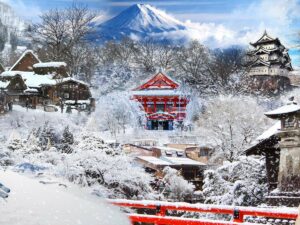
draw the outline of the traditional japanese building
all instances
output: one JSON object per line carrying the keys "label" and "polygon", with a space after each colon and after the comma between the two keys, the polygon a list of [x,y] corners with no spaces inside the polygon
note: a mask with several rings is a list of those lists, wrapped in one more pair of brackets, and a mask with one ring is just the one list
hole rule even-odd
{"label": "traditional japanese building", "polygon": [[288,49],[282,44],[278,38],[273,38],[265,31],[261,38],[255,42],[249,44],[254,48],[247,53],[247,63],[250,67],[249,75],[269,75],[288,76],[289,72],[293,70],[290,57],[288,53]]}
{"label": "traditional japanese building", "polygon": [[279,120],[275,125],[259,137],[260,141],[246,151],[246,155],[264,155],[266,160],[266,166],[269,185],[269,194],[267,197],[268,204],[273,205],[293,206],[291,207],[299,206],[300,202],[300,130],[299,126],[300,116],[300,107],[292,98],[289,103],[279,108],[266,113],[265,114],[268,118]]}
{"label": "traditional japanese building", "polygon": [[146,128],[150,130],[173,130],[175,123],[182,123],[186,116],[186,107],[189,101],[187,96],[182,93],[179,89],[179,84],[168,76],[160,72],[145,83],[138,87],[133,90],[132,94],[132,98],[137,101],[139,101],[142,105],[147,117],[147,124]]}
{"label": "traditional japanese building", "polygon": [[31,50],[26,50],[12,67],[7,71],[2,72],[0,76],[0,87],[7,95],[10,101],[22,105],[27,104],[29,107],[36,108],[37,105],[58,104],[62,102],[74,101],[76,103],[83,101],[88,101],[91,96],[88,84],[87,84],[82,81],[72,78],[67,72],[66,63],[62,62],[50,62],[42,63],[38,58]]}

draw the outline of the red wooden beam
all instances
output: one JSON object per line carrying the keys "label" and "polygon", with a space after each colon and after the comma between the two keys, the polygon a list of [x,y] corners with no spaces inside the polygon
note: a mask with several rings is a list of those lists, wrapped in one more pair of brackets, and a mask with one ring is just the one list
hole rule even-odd
{"label": "red wooden beam", "polygon": [[[298,216],[298,212],[296,208],[290,208],[278,209],[266,208],[244,207],[223,206],[200,204],[176,203],[163,202],[155,201],[143,201],[121,200],[109,200],[109,202],[115,205],[123,207],[137,208],[154,209],[158,210],[156,215],[163,215],[167,210],[176,211],[180,211],[199,212],[206,213],[225,214],[234,215],[234,222],[244,222],[244,216],[256,216],[273,218],[286,219],[290,219],[295,220]],[[230,224],[235,224],[231,222]]]}
{"label": "red wooden beam", "polygon": [[[242,224],[240,223],[232,222],[207,220],[203,219],[202,220],[196,219],[173,217],[166,217],[150,215],[149,215],[129,214],[129,219],[133,222],[138,222],[156,224],[176,225],[233,225]],[[245,224],[247,223],[242,223]]]}

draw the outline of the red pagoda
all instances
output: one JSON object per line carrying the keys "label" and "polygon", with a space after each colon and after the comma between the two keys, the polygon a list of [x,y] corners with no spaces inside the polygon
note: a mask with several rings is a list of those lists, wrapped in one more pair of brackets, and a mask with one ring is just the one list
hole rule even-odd
{"label": "red pagoda", "polygon": [[173,130],[175,122],[181,124],[184,119],[186,115],[186,107],[188,102],[188,98],[182,94],[182,93],[179,89],[179,84],[166,75],[160,72],[157,74],[148,81],[140,86],[134,89],[132,95],[133,95],[133,99],[139,101],[142,105],[147,117],[147,124],[146,128],[149,130]]}

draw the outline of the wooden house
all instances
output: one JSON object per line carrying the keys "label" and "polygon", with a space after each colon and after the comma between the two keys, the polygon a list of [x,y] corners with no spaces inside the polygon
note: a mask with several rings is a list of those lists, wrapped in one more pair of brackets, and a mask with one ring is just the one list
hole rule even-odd
{"label": "wooden house", "polygon": [[58,105],[68,101],[74,101],[75,106],[80,101],[90,102],[91,94],[89,89],[89,85],[82,81],[70,77],[66,68],[66,63],[62,62],[52,62],[42,63],[32,51],[29,50],[24,52],[14,65],[10,69],[9,71],[4,71],[0,76],[0,80],[3,84],[5,90],[10,99],[16,103],[23,105],[28,105],[34,109],[38,105],[44,105],[51,104]]}
{"label": "wooden house", "polygon": [[[152,154],[151,156],[148,151],[146,155],[141,154],[135,157],[136,162],[140,164],[144,167],[146,171],[154,174],[159,177],[163,174],[163,169],[166,167],[170,167],[180,171],[181,175],[187,180],[195,185],[198,190],[202,190],[203,180],[203,173],[206,168],[207,170],[207,164],[188,158],[184,150],[182,150],[158,146],[160,147],[155,147],[151,148]],[[139,153],[143,153],[140,150]]]}

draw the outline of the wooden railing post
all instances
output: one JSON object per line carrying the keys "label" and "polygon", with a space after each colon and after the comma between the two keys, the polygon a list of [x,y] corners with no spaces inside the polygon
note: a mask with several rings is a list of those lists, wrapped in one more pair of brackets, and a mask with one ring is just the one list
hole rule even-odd
{"label": "wooden railing post", "polygon": [[[162,207],[160,206],[162,205],[157,205],[156,210],[156,216],[165,217],[166,215],[166,208]],[[158,225],[165,225],[163,224],[155,224]]]}
{"label": "wooden railing post", "polygon": [[233,215],[233,222],[243,223],[244,222],[244,218],[242,217],[244,217],[242,213],[240,212],[238,208],[234,208]]}

